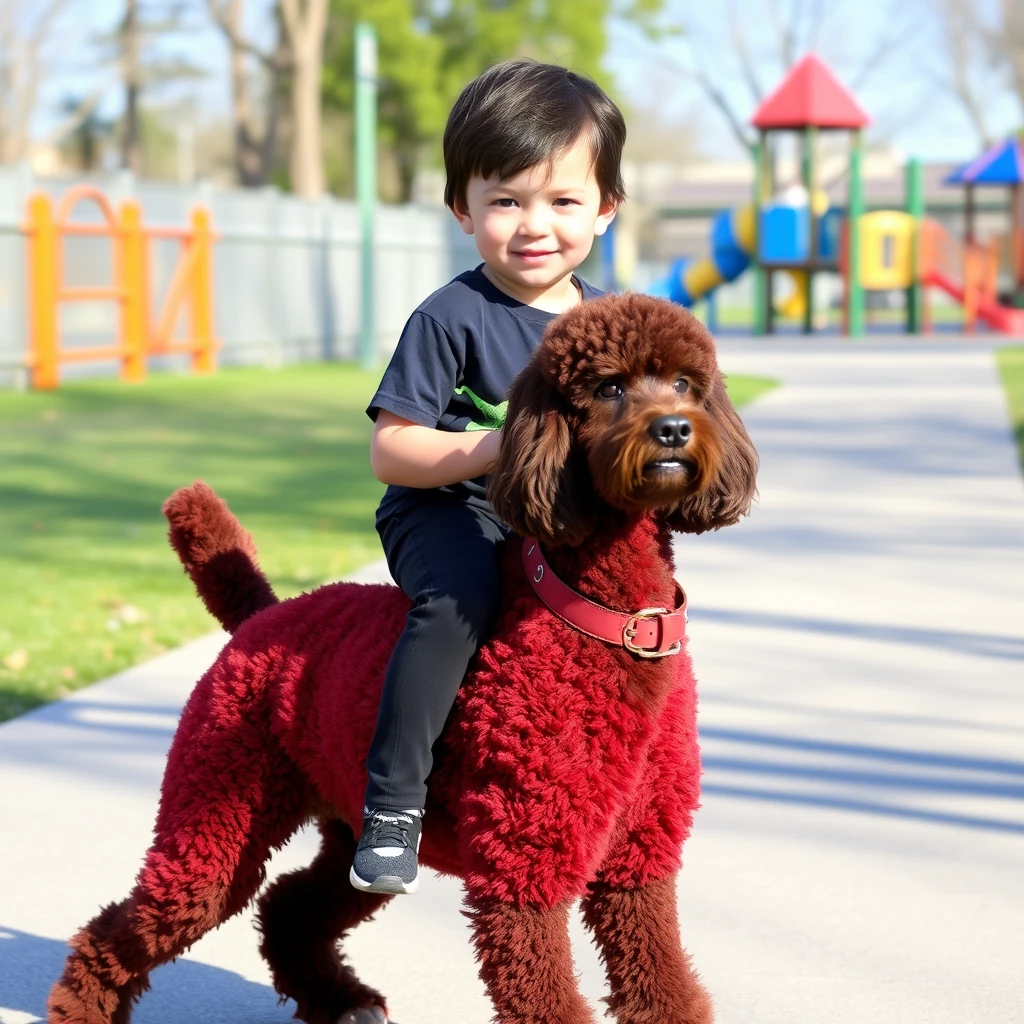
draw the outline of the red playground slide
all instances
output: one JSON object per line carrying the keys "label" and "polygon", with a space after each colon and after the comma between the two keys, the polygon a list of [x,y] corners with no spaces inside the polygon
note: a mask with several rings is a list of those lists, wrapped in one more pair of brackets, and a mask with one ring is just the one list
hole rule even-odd
{"label": "red playground slide", "polygon": [[921,225],[919,259],[920,277],[922,285],[940,288],[964,307],[965,330],[974,331],[978,318],[997,332],[1024,336],[1024,310],[999,304],[997,297],[998,256],[992,248],[975,244],[963,245],[952,238],[941,224],[927,219]]}

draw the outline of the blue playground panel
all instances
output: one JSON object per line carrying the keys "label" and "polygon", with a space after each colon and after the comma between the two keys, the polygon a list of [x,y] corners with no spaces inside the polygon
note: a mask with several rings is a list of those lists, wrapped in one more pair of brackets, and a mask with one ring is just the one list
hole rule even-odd
{"label": "blue playground panel", "polygon": [[759,232],[760,261],[769,263],[806,261],[809,254],[809,211],[807,207],[779,206],[767,205],[761,209]]}
{"label": "blue playground panel", "polygon": [[[762,208],[760,222],[760,258],[763,262],[796,263],[806,261],[809,257],[809,211],[806,206],[800,207],[777,205],[767,205]],[[836,260],[839,254],[842,222],[845,216],[845,209],[833,207],[817,220],[817,257],[826,260]]]}

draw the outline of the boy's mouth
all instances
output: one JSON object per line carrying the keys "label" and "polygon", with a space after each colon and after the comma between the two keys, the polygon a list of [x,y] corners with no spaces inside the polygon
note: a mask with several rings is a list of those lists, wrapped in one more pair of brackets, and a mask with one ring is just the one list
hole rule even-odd
{"label": "boy's mouth", "polygon": [[539,260],[549,256],[554,255],[555,250],[520,250],[513,252],[513,255],[525,260]]}

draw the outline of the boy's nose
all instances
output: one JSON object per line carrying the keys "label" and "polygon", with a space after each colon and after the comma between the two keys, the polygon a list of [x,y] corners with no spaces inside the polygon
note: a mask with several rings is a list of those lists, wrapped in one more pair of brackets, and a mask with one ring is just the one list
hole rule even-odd
{"label": "boy's nose", "polygon": [[548,226],[547,218],[544,211],[531,208],[527,208],[523,213],[521,221],[521,231],[527,234],[540,236],[547,234]]}

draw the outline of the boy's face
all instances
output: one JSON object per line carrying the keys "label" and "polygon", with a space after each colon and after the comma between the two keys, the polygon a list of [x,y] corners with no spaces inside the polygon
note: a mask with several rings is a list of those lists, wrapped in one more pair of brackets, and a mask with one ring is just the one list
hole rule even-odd
{"label": "boy's face", "polygon": [[570,287],[569,276],[589,254],[595,236],[604,233],[614,216],[615,204],[603,204],[594,171],[594,158],[588,141],[583,137],[550,164],[531,167],[507,179],[472,177],[467,186],[466,207],[454,210],[464,232],[474,235],[478,250],[494,282],[512,296],[528,303],[549,297],[557,302],[559,291]]}

